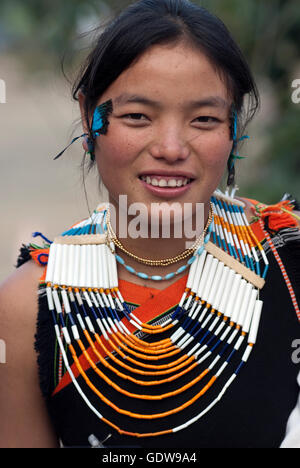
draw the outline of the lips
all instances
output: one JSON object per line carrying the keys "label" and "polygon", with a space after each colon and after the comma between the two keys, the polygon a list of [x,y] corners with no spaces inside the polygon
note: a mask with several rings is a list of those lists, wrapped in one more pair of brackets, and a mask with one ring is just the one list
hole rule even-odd
{"label": "lips", "polygon": [[194,178],[188,177],[187,175],[177,174],[157,174],[149,173],[138,176],[144,187],[154,195],[163,198],[175,198],[189,190]]}
{"label": "lips", "polygon": [[146,176],[142,176],[139,178],[149,185],[156,187],[166,188],[166,189],[170,188],[174,188],[184,186],[190,183],[192,179],[182,176],[172,176],[152,175],[148,175]]}
{"label": "lips", "polygon": [[148,176],[152,177],[173,178],[180,178],[195,179],[195,177],[193,173],[188,171],[178,171],[158,170],[148,170],[150,171],[145,171],[140,174],[139,177]]}

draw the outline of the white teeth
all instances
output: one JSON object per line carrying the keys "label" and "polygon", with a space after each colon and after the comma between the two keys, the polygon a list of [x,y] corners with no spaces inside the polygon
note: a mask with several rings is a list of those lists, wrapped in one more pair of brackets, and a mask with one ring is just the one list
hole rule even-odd
{"label": "white teeth", "polygon": [[176,187],[177,185],[177,181],[174,179],[170,179],[168,182],[168,186],[171,187]]}
{"label": "white teeth", "polygon": [[171,188],[184,186],[188,184],[191,180],[186,178],[184,180],[180,179],[176,180],[177,179],[168,179],[170,180],[152,178],[149,176],[141,176],[141,179],[147,183],[153,186],[166,187],[171,187]]}

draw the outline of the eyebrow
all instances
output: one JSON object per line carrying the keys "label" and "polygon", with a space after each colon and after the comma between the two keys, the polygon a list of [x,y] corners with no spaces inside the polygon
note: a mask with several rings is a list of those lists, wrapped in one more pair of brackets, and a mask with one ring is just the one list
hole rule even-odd
{"label": "eyebrow", "polygon": [[[231,105],[226,101],[226,100],[219,96],[209,96],[205,98],[198,100],[189,101],[184,104],[183,107],[189,109],[194,109],[202,107],[227,108]],[[162,104],[158,101],[153,100],[141,95],[124,93],[114,99],[115,106],[120,106],[125,105],[129,103],[137,103],[142,104],[153,107],[160,108],[162,107]]]}

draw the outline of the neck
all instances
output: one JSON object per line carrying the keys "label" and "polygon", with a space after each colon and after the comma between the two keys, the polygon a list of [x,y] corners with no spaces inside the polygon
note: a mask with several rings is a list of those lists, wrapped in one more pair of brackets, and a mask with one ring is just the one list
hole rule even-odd
{"label": "neck", "polygon": [[[182,221],[174,223],[174,215],[170,220],[169,225],[165,222],[166,218],[160,217],[159,222],[155,224],[149,215],[145,217],[127,215],[114,200],[110,199],[111,225],[115,233],[125,249],[136,256],[153,260],[158,260],[175,257],[190,247],[202,233],[209,216],[210,205],[209,201],[203,204],[201,212],[193,212],[190,217],[184,217]],[[163,276],[176,270],[187,262],[188,258],[167,266],[154,267],[143,264],[123,252],[117,246],[117,253],[124,259],[126,264],[149,275],[159,275]],[[151,225],[155,232],[155,236],[151,235]]]}

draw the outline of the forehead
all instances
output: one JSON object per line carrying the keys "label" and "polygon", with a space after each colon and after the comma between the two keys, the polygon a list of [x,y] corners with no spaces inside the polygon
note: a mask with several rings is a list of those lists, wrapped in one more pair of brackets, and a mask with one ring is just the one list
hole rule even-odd
{"label": "forehead", "polygon": [[[125,96],[128,94],[145,95],[157,100],[167,101],[175,99],[178,102],[205,98],[209,96],[215,96],[221,98],[229,104],[230,98],[227,86],[214,66],[204,53],[194,47],[184,44],[170,45],[157,45],[150,48],[143,54],[111,84],[105,93],[105,97],[117,98],[121,95]],[[120,104],[122,100],[118,99],[116,104]]]}

